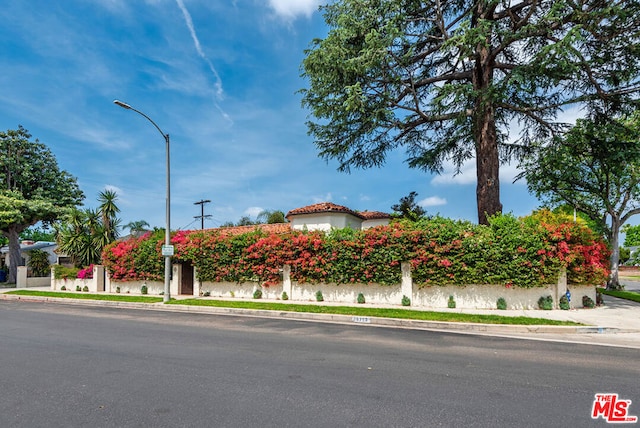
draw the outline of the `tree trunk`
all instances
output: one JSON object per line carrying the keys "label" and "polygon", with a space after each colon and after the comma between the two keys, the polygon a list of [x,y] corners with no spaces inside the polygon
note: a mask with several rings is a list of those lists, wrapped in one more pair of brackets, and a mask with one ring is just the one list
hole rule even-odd
{"label": "tree trunk", "polygon": [[611,271],[607,285],[607,288],[614,290],[620,289],[619,276],[619,256],[620,258],[619,243],[620,219],[617,217],[612,216],[611,229],[611,235],[609,241],[612,248],[610,259],[610,269]]}
{"label": "tree trunk", "polygon": [[8,283],[16,283],[17,275],[17,267],[24,265],[20,248],[20,242],[19,233],[24,229],[19,226],[11,226],[6,234],[9,240],[9,270]]}
{"label": "tree trunk", "polygon": [[[499,156],[497,132],[495,118],[495,110],[490,89],[493,82],[493,75],[495,64],[487,45],[479,44],[476,51],[475,69],[473,75],[473,87],[478,95],[475,101],[473,131],[475,140],[476,154],[477,187],[476,194],[477,200],[478,220],[479,224],[488,224],[488,217],[501,212],[503,207],[500,201],[499,174]],[[487,13],[484,2],[479,2],[477,16],[482,17]]]}

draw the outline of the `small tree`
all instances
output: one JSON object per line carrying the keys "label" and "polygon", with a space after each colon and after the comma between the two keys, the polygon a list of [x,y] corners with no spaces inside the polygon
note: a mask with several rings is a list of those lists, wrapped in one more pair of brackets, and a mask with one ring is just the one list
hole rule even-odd
{"label": "small tree", "polygon": [[102,250],[106,245],[114,241],[118,236],[117,228],[120,220],[115,216],[119,209],[116,204],[117,196],[114,192],[106,191],[99,194],[100,205],[98,210],[87,209],[83,210],[75,210],[65,217],[63,222],[57,226],[56,240],[60,250],[70,256],[77,267],[100,263]]}
{"label": "small tree", "polygon": [[564,137],[555,139],[542,146],[520,166],[526,171],[519,176],[526,178],[530,191],[552,204],[565,203],[575,207],[601,226],[601,230],[605,230],[611,249],[611,275],[608,282],[608,288],[619,288],[618,268],[619,262],[619,234],[621,226],[634,215],[640,213],[640,113],[612,120],[608,115],[600,115],[590,119],[578,120],[576,124]]}
{"label": "small tree", "polygon": [[40,249],[29,250],[29,259],[28,264],[32,271],[34,276],[40,277],[47,276],[49,269],[49,255],[47,252]]}
{"label": "small tree", "polygon": [[390,208],[394,211],[393,216],[399,218],[403,218],[412,221],[417,221],[427,216],[427,212],[420,206],[414,201],[418,194],[413,190],[410,194],[401,198],[399,204],[395,204]]}
{"label": "small tree", "polygon": [[20,125],[17,130],[0,131],[0,231],[9,241],[9,257],[10,261],[9,282],[16,282],[17,267],[23,264],[20,251],[19,236],[24,230],[40,221],[49,223],[60,218],[70,209],[81,203],[84,196],[77,184],[76,178],[65,171],[59,169],[56,159],[48,148],[37,140],[31,141],[31,135]]}

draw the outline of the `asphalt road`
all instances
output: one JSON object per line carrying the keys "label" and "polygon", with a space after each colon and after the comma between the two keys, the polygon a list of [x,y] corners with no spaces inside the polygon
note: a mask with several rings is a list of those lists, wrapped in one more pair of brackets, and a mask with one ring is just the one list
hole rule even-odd
{"label": "asphalt road", "polygon": [[575,427],[608,425],[601,419],[593,421],[590,416],[595,393],[612,392],[632,401],[629,414],[640,415],[640,361],[637,350],[386,328],[229,316],[219,316],[7,301],[0,302],[0,427],[425,427],[436,426],[467,427]]}

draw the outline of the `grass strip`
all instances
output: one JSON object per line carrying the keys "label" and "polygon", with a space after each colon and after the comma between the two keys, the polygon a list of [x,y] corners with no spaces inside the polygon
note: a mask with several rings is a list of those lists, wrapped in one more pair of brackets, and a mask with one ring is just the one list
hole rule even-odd
{"label": "grass strip", "polygon": [[539,318],[533,318],[521,316],[514,317],[494,315],[471,314],[452,312],[423,311],[389,308],[353,307],[349,306],[331,306],[264,302],[199,299],[183,299],[179,300],[172,300],[169,304],[247,309],[326,314],[348,315],[353,316],[391,318],[436,321],[474,323],[520,325],[552,325],[575,326],[583,324],[567,321],[561,321]]}
{"label": "grass strip", "polygon": [[141,296],[131,295],[120,295],[100,294],[78,293],[46,291],[26,290],[17,290],[8,292],[6,294],[43,297],[67,298],[72,299],[94,300],[105,301],[131,302],[134,303],[157,303],[163,301],[162,297]]}
{"label": "grass strip", "polygon": [[[521,316],[514,317],[497,315],[467,314],[466,313],[408,310],[404,309],[339,306],[276,303],[275,302],[237,301],[205,299],[193,299],[171,300],[168,304],[216,307],[310,313],[330,314],[369,317],[408,319],[430,321],[517,325],[548,325],[577,326],[583,324],[567,321],[560,321],[541,318],[533,318]],[[157,303],[163,301],[162,297],[126,295],[80,293],[29,290],[18,290],[7,292],[6,294],[91,300],[143,303]]]}
{"label": "grass strip", "polygon": [[618,290],[610,290],[603,288],[597,288],[597,290],[603,294],[624,299],[629,300],[640,303],[640,293]]}

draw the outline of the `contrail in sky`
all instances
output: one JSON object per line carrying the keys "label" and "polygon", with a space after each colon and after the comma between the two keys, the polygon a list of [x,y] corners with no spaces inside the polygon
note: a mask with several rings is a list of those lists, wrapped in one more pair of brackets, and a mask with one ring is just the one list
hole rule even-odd
{"label": "contrail in sky", "polygon": [[191,16],[189,12],[184,4],[183,0],[175,0],[181,10],[183,14],[186,24],[190,32],[192,38],[197,52],[202,59],[208,64],[209,68],[214,75],[216,80],[215,86],[216,88],[216,95],[220,100],[223,96],[223,90],[221,78],[215,68],[211,62],[204,53],[202,49],[194,27],[193,22]]}

